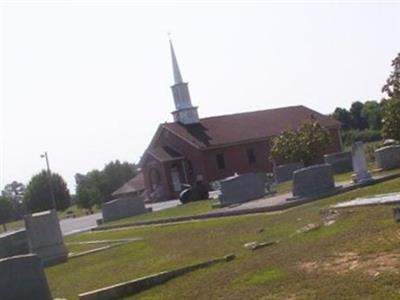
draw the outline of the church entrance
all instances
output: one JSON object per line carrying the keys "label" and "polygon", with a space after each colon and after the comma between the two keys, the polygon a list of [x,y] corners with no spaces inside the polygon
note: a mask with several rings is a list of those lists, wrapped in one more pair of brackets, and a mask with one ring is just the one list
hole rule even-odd
{"label": "church entrance", "polygon": [[171,169],[171,176],[173,187],[174,192],[180,192],[182,188],[179,173],[178,168],[175,166],[174,165]]}

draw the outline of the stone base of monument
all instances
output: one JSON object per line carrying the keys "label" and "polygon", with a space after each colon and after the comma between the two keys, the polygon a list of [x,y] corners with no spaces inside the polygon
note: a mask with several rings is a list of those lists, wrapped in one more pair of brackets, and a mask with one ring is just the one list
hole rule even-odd
{"label": "stone base of monument", "polygon": [[17,300],[30,299],[51,300],[52,298],[40,258],[33,254],[26,254],[28,255],[15,256],[3,259],[0,259],[0,298],[6,300]]}
{"label": "stone base of monument", "polygon": [[68,257],[68,251],[65,245],[58,218],[57,213],[55,210],[46,211],[24,216],[30,252],[38,255],[41,259],[44,265],[46,266],[67,261]]}
{"label": "stone base of monument", "polygon": [[294,172],[293,179],[293,189],[292,187],[293,198],[291,200],[303,198],[307,198],[314,197],[327,194],[334,192],[336,188],[335,185],[332,166],[329,164],[320,164],[301,169]]}
{"label": "stone base of monument", "polygon": [[357,173],[352,174],[352,182],[355,184],[363,185],[367,185],[373,182],[374,180],[369,172],[365,172],[361,174],[355,174]]}
{"label": "stone base of monument", "polygon": [[144,196],[139,196],[137,197],[130,197],[113,200],[103,204],[102,207],[103,223],[108,222],[140,214],[146,213],[147,211],[145,207],[144,200]]}
{"label": "stone base of monument", "polygon": [[264,197],[265,193],[265,181],[262,176],[254,173],[248,173],[229,177],[220,181],[221,190],[221,194],[219,197],[219,199],[221,206],[226,206],[234,204],[238,204],[252,200],[258,199]]}
{"label": "stone base of monument", "polygon": [[400,167],[400,145],[390,145],[392,146],[388,146],[380,148],[375,151],[375,156],[378,167],[383,170],[388,170]]}

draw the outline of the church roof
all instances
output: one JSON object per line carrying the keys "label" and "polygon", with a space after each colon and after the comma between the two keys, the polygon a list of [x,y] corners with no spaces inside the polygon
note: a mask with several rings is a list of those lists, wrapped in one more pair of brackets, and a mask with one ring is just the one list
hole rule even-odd
{"label": "church roof", "polygon": [[297,128],[307,120],[316,120],[323,126],[327,128],[340,127],[340,123],[332,118],[321,114],[304,106],[287,107],[250,112],[219,116],[200,119],[200,123],[196,124],[184,125],[178,122],[161,124],[161,126],[198,148],[202,148],[217,147],[230,144],[242,143],[247,141],[260,140],[277,135],[289,128]]}
{"label": "church roof", "polygon": [[173,160],[181,158],[183,158],[183,155],[178,152],[170,147],[168,146],[163,146],[161,147],[156,147],[149,149],[149,154],[153,156],[155,158],[160,161],[166,161]]}
{"label": "church roof", "polygon": [[144,178],[143,174],[141,171],[140,173],[130,180],[123,185],[112,193],[112,196],[118,196],[135,192],[140,192],[144,190],[145,189]]}

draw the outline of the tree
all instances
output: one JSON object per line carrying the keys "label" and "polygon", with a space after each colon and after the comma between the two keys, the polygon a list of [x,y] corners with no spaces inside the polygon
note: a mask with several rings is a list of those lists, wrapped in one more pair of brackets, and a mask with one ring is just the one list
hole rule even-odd
{"label": "tree", "polygon": [[294,130],[289,129],[284,131],[278,136],[273,139],[272,143],[273,145],[271,149],[271,157],[276,160],[283,160],[289,162],[297,162],[302,160],[302,155],[300,149],[300,144],[299,137],[298,133]]}
{"label": "tree", "polygon": [[394,139],[400,141],[400,98],[391,98],[383,102],[382,113],[383,117],[382,124],[383,122],[382,130],[382,134],[383,138],[390,139]]}
{"label": "tree", "polygon": [[85,174],[76,174],[75,179],[77,186],[77,191],[76,193],[78,206],[89,209],[94,205],[98,206],[112,198],[112,193],[123,184],[138,174],[137,165],[126,162],[122,163],[118,160],[106,164],[102,171],[93,170],[84,175]]}
{"label": "tree", "polygon": [[94,205],[102,203],[103,196],[102,195],[98,188],[94,186],[90,187],[80,187],[77,191],[76,204],[80,207],[88,210],[91,211]]}
{"label": "tree", "polygon": [[330,136],[328,131],[315,121],[310,121],[302,124],[298,130],[287,130],[283,132],[278,136],[273,139],[273,145],[271,149],[271,155],[273,159],[282,159],[291,162],[302,161],[306,165],[311,165],[315,159],[320,158],[330,143]]}
{"label": "tree", "polygon": [[11,203],[13,207],[13,209],[16,215],[20,218],[27,212],[23,203],[23,198],[25,191],[26,188],[24,184],[16,181],[13,181],[12,183],[6,184],[2,192],[2,196],[8,199]]}
{"label": "tree", "polygon": [[385,85],[382,88],[382,92],[387,94],[388,97],[397,99],[400,98],[400,53],[398,53],[396,57],[392,62],[393,71],[392,72],[387,80]]}
{"label": "tree", "polygon": [[382,89],[382,92],[386,93],[388,98],[382,100],[382,136],[385,138],[389,138],[397,140],[400,140],[400,52],[392,62],[393,70]]}
{"label": "tree", "polygon": [[362,102],[358,101],[354,102],[353,102],[351,106],[350,111],[352,119],[352,128],[362,130],[368,128],[368,123],[365,117],[362,116],[362,112],[364,107],[364,105]]}
{"label": "tree", "polygon": [[135,164],[130,164],[126,162],[122,163],[118,160],[114,161],[116,162],[111,162],[106,165],[102,172],[104,176],[103,194],[106,199],[107,200],[111,198],[111,194],[117,189],[125,183],[132,178],[137,175],[137,168]]}
{"label": "tree", "polygon": [[381,105],[376,101],[366,101],[363,106],[361,113],[361,117],[365,119],[367,121],[369,129],[376,130],[380,130],[382,126],[382,122],[381,121],[382,117],[381,110]]}
{"label": "tree", "polygon": [[346,109],[337,107],[334,112],[332,117],[342,123],[342,128],[345,130],[351,129],[353,124],[352,123],[352,116],[350,112]]}
{"label": "tree", "polygon": [[[42,172],[32,177],[26,189],[24,197],[24,201],[28,209],[32,212],[36,212],[51,209],[52,207],[52,202],[49,184],[48,173],[43,170]],[[69,191],[65,182],[61,176],[56,173],[52,173],[51,178],[55,201],[57,210],[65,210],[70,206],[71,202]]]}
{"label": "tree", "polygon": [[322,157],[325,151],[331,142],[329,132],[317,122],[305,122],[300,128],[298,132],[299,134],[299,141],[302,146],[302,160],[305,165],[311,165],[315,159]]}
{"label": "tree", "polygon": [[7,231],[7,228],[6,223],[10,221],[12,219],[13,213],[13,208],[11,203],[6,197],[2,196],[0,198],[0,223],[3,227],[3,231]]}

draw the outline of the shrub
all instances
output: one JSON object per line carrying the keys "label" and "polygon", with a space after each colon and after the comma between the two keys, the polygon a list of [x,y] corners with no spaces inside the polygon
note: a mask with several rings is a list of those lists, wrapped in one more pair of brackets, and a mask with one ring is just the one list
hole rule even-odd
{"label": "shrub", "polygon": [[343,131],[342,133],[342,137],[343,143],[345,146],[351,146],[354,142],[359,141],[361,141],[365,143],[372,142],[380,141],[382,139],[381,132],[378,130],[373,130],[369,129],[363,130],[356,130],[352,129],[352,130]]}

